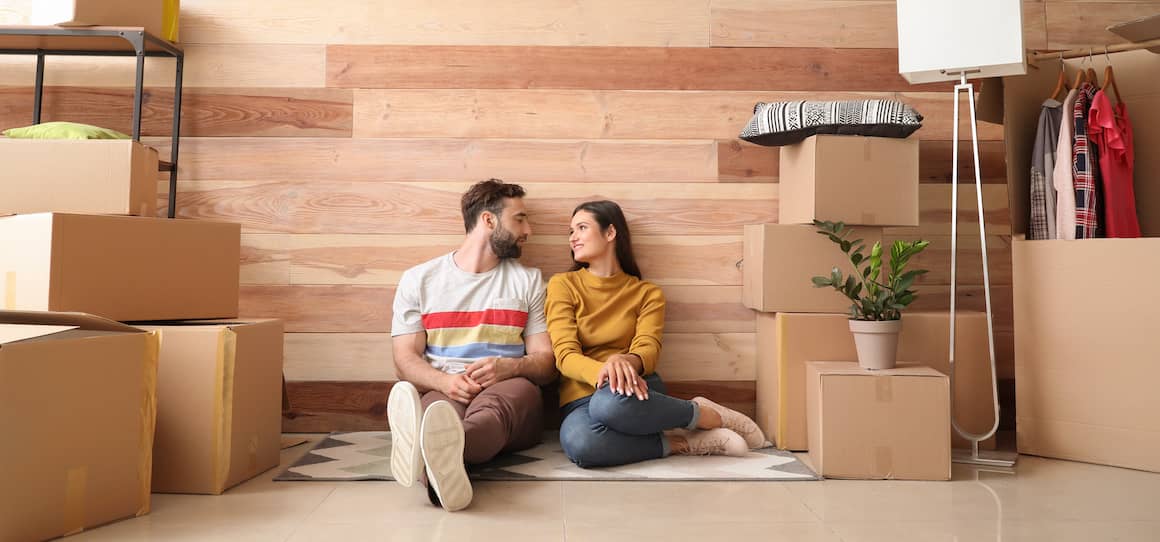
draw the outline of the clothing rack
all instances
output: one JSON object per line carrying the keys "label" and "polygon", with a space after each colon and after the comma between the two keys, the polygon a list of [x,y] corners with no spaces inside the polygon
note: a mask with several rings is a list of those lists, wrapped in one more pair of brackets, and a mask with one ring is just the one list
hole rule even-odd
{"label": "clothing rack", "polygon": [[1160,46],[1160,38],[1155,38],[1147,41],[1109,45],[1104,46],[1100,48],[1093,47],[1072,49],[1058,52],[1044,52],[1031,55],[1030,60],[1035,61],[1076,58],[1093,56],[1096,53],[1111,53],[1129,51],[1150,48]]}

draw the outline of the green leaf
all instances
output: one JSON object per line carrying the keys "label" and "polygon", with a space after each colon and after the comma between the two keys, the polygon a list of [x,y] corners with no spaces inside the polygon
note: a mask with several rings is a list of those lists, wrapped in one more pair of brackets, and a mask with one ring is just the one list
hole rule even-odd
{"label": "green leaf", "polygon": [[814,276],[811,280],[815,288],[822,287],[830,286],[831,284],[830,279],[822,276]]}
{"label": "green leaf", "polygon": [[848,241],[840,241],[840,246],[843,252],[848,254],[851,248],[851,243]]}
{"label": "green leaf", "polygon": [[856,266],[862,262],[864,257],[861,253],[857,252],[851,255],[851,259],[852,263]]}

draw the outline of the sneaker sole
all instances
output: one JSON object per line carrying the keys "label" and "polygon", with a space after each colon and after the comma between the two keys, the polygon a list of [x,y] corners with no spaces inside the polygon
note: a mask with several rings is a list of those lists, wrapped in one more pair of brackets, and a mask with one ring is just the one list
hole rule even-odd
{"label": "sneaker sole", "polygon": [[405,487],[411,487],[419,477],[420,453],[418,434],[421,412],[421,403],[417,390],[412,384],[405,382],[398,382],[391,389],[388,400],[388,422],[392,437],[391,470],[392,475],[397,482]]}
{"label": "sneaker sole", "polygon": [[420,442],[429,482],[434,489],[444,509],[453,512],[468,507],[473,497],[473,490],[464,466],[463,455],[465,436],[461,421],[453,406],[441,401],[430,405],[423,416]]}

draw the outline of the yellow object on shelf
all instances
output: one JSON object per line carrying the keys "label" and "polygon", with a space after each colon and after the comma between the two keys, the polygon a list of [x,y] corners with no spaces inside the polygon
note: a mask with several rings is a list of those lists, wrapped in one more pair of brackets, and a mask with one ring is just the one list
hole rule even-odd
{"label": "yellow object on shelf", "polygon": [[164,0],[163,11],[162,38],[172,42],[177,42],[178,40],[180,5],[180,0]]}

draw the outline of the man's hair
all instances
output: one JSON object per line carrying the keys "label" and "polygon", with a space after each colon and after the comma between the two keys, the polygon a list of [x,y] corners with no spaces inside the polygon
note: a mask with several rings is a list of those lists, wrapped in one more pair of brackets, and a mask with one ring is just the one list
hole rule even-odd
{"label": "man's hair", "polygon": [[466,232],[471,233],[483,211],[488,211],[495,215],[497,219],[501,216],[505,198],[523,198],[526,192],[520,185],[507,183],[495,178],[476,183],[462,196],[461,203],[462,214]]}

